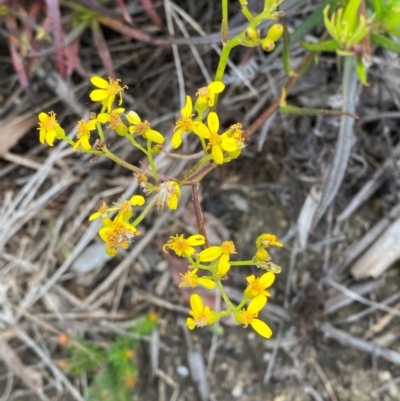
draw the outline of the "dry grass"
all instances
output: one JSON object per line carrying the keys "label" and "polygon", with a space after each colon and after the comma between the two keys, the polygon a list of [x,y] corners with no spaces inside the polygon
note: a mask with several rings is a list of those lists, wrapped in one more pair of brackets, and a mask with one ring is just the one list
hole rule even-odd
{"label": "dry grass", "polygon": [[[196,232],[189,190],[184,193],[180,208],[175,212],[154,213],[143,222],[141,238],[126,252],[111,260],[100,255],[97,222],[88,223],[88,217],[102,201],[112,201],[137,192],[137,183],[129,173],[103,159],[94,159],[72,151],[61,142],[51,149],[38,145],[35,118],[39,110],[55,110],[70,135],[74,135],[74,123],[92,111],[88,100],[89,83],[76,73],[66,80],[58,74],[52,54],[38,58],[29,79],[29,90],[21,90],[4,39],[0,112],[3,124],[0,134],[0,360],[0,400],[66,399],[83,400],[88,379],[68,377],[56,363],[63,355],[56,341],[61,332],[102,341],[126,329],[139,316],[150,309],[159,311],[162,323],[156,335],[147,344],[138,390],[140,400],[240,399],[245,400],[396,400],[400,398],[399,285],[398,261],[400,257],[399,168],[399,58],[386,52],[376,51],[368,88],[359,88],[357,113],[361,117],[356,127],[352,155],[343,184],[333,205],[313,233],[308,234],[311,215],[318,202],[318,191],[332,161],[338,126],[338,117],[289,117],[278,111],[250,138],[242,159],[209,175],[201,188],[207,228],[213,242],[232,237],[246,257],[247,245],[262,231],[277,232],[285,243],[285,249],[273,255],[283,268],[273,299],[265,313],[275,332],[273,340],[265,342],[227,321],[222,336],[205,331],[189,333],[181,321],[187,311],[188,294],[174,286],[180,265],[160,252],[168,236],[179,231]],[[132,18],[143,33],[172,44],[157,45],[136,41],[107,30],[105,36],[117,76],[131,88],[124,97],[127,105],[151,121],[154,127],[170,135],[185,96],[212,78],[220,47],[218,6],[210,2],[165,2],[156,8],[160,21],[141,7],[150,2],[127,2]],[[243,48],[234,53],[229,71],[229,84],[220,106],[225,126],[238,119],[248,126],[277,98],[285,79],[277,52],[268,57],[257,50]],[[334,57],[322,56],[290,93],[290,102],[304,107],[328,107],[334,103],[341,80]],[[82,36],[80,73],[105,74],[87,33]],[[288,28],[297,26],[319,2],[286,0]],[[179,160],[169,155],[170,147],[155,160],[161,172],[175,177],[194,162],[189,158]],[[115,137],[111,149],[134,164],[142,163],[140,154]],[[228,283],[232,300],[243,287],[245,273],[235,273]],[[296,44],[292,47],[292,61],[295,68],[307,53]],[[240,12],[231,16],[232,31],[245,24]],[[183,146],[187,154],[197,152],[196,144],[188,139]],[[193,380],[185,379],[182,369],[187,366]],[[218,297],[211,294],[211,302],[220,302]]]}

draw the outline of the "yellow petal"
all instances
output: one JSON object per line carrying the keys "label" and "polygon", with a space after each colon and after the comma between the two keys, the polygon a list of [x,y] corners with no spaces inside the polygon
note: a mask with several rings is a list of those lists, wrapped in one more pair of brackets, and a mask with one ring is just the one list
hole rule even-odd
{"label": "yellow petal", "polygon": [[45,131],[42,127],[39,131],[39,137],[40,143],[44,144],[45,139],[46,135],[46,129]]}
{"label": "yellow petal", "polygon": [[195,321],[191,318],[187,318],[186,323],[187,327],[191,330],[193,330],[195,327],[196,326]]}
{"label": "yellow petal", "polygon": [[133,111],[129,111],[126,115],[127,120],[131,123],[133,124],[137,124],[141,123],[141,119],[139,115],[135,112]]}
{"label": "yellow petal", "polygon": [[192,105],[192,101],[190,96],[186,96],[186,102],[184,107],[181,111],[181,113],[182,117],[187,118],[189,118],[192,114],[193,107]]}
{"label": "yellow petal", "polygon": [[218,268],[217,266],[218,274],[221,276],[225,276],[228,272],[230,270],[229,255],[225,254],[222,254],[218,262]]}
{"label": "yellow petal", "polygon": [[81,145],[84,150],[90,150],[91,148],[90,142],[89,141],[89,137],[85,135],[80,138],[81,142]]}
{"label": "yellow petal", "polygon": [[251,275],[246,277],[246,281],[250,284],[254,282],[256,280],[255,275]]}
{"label": "yellow petal", "polygon": [[209,128],[212,133],[218,133],[219,127],[219,119],[217,113],[213,112],[210,112],[207,117],[207,124]]}
{"label": "yellow petal", "polygon": [[138,205],[140,206],[144,204],[145,202],[145,198],[143,196],[139,195],[135,195],[131,197],[129,203],[134,206]]}
{"label": "yellow petal", "polygon": [[99,113],[97,116],[97,121],[101,123],[105,123],[109,121],[110,119],[110,114],[106,113]]}
{"label": "yellow petal", "polygon": [[264,288],[268,288],[269,287],[274,283],[275,279],[275,274],[271,272],[265,272],[260,278],[260,282]]}
{"label": "yellow petal", "polygon": [[40,122],[41,120],[41,122],[49,118],[50,118],[47,113],[42,112],[40,114],[39,112],[38,118]]}
{"label": "yellow petal", "polygon": [[237,150],[238,148],[237,142],[235,139],[231,138],[226,138],[222,140],[221,144],[221,148],[226,151],[229,152],[233,152]]}
{"label": "yellow petal", "polygon": [[203,278],[199,277],[197,281],[199,285],[201,285],[206,288],[209,289],[214,289],[216,287],[216,283],[210,279]]}
{"label": "yellow petal", "polygon": [[192,311],[196,313],[202,312],[204,308],[203,302],[201,298],[198,294],[192,294],[190,298],[190,303]]}
{"label": "yellow petal", "polygon": [[93,85],[99,88],[104,89],[108,88],[109,87],[109,83],[103,78],[98,76],[95,76],[90,79],[90,80]]}
{"label": "yellow petal", "polygon": [[171,195],[167,201],[168,208],[171,210],[176,210],[178,205],[178,197],[175,195]]}
{"label": "yellow petal", "polygon": [[222,150],[221,150],[220,146],[216,145],[215,144],[212,148],[212,156],[214,160],[217,164],[223,164],[223,159],[224,159]]}
{"label": "yellow petal", "polygon": [[53,130],[48,130],[46,133],[46,141],[49,146],[53,146],[54,140],[56,136],[56,132]]}
{"label": "yellow petal", "polygon": [[91,92],[89,96],[92,101],[101,101],[105,99],[109,96],[107,92],[103,89],[96,89]]}
{"label": "yellow petal", "polygon": [[208,88],[213,94],[217,94],[220,93],[224,90],[225,86],[223,82],[219,81],[213,81],[215,82],[211,82],[208,86]]}
{"label": "yellow petal", "polygon": [[196,121],[192,123],[192,126],[193,132],[197,135],[202,138],[209,138],[210,136],[210,132],[206,125],[200,122]]}
{"label": "yellow petal", "polygon": [[100,212],[97,212],[93,213],[91,216],[90,214],[89,221],[92,221],[100,217],[101,215],[101,213]]}
{"label": "yellow petal", "polygon": [[204,244],[205,243],[205,239],[203,235],[197,234],[193,235],[191,235],[187,240],[188,245],[193,246],[199,246]]}
{"label": "yellow petal", "polygon": [[266,297],[262,295],[259,295],[252,299],[247,308],[247,311],[253,314],[257,313],[262,309],[263,309],[267,301],[267,299]]}
{"label": "yellow petal", "polygon": [[165,139],[162,134],[157,131],[152,129],[148,129],[145,133],[146,138],[149,139],[154,142],[160,144],[164,143]]}
{"label": "yellow petal", "polygon": [[200,252],[198,257],[201,262],[209,262],[213,261],[217,259],[221,256],[222,252],[222,251],[221,247],[217,246],[212,246]]}
{"label": "yellow petal", "polygon": [[250,323],[253,329],[260,335],[266,338],[270,338],[272,335],[272,331],[270,327],[264,322],[258,319],[253,319],[251,323]]}
{"label": "yellow petal", "polygon": [[173,136],[171,140],[172,147],[176,149],[177,148],[181,145],[182,141],[182,139],[183,129],[178,129],[173,135]]}

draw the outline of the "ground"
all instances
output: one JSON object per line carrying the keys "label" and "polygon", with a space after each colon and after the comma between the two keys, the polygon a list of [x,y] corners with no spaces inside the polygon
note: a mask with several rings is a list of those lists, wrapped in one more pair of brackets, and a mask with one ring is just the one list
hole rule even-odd
{"label": "ground", "polygon": [[[126,1],[127,9],[112,2],[77,2],[109,17],[100,20],[102,36],[97,29],[75,30],[75,15],[66,4],[61,9],[63,29],[78,35],[78,42],[69,43],[63,57],[68,68],[62,72],[52,49],[31,33],[35,24],[53,32],[35,5],[18,1],[19,8],[10,4],[0,49],[3,63],[0,67],[1,90],[0,173],[0,249],[0,400],[83,400],[101,370],[73,376],[63,363],[68,359],[68,351],[60,342],[60,335],[67,334],[74,342],[83,339],[110,353],[117,336],[131,336],[130,329],[145,315],[157,316],[158,328],[139,342],[132,357],[138,369],[133,393],[138,400],[340,401],[387,401],[400,399],[399,288],[400,237],[395,228],[399,221],[399,58],[393,53],[373,47],[373,61],[368,74],[369,86],[356,85],[356,123],[347,144],[352,144],[350,157],[339,188],[319,222],[312,227],[311,220],[338,149],[340,116],[310,113],[288,115],[276,109],[250,134],[240,157],[211,171],[201,182],[198,193],[209,243],[233,240],[238,253],[232,259],[249,259],[254,255],[256,238],[263,232],[275,233],[285,246],[271,250],[273,261],[283,268],[270,290],[271,296],[260,316],[274,331],[269,341],[226,317],[219,325],[190,331],[185,324],[192,291],[178,286],[187,263],[162,249],[167,239],[178,232],[188,235],[198,232],[190,186],[183,187],[177,211],[154,210],[138,226],[142,236],[112,259],[107,257],[96,226],[87,219],[101,204],[142,192],[131,172],[105,158],[74,151],[57,140],[53,148],[38,143],[37,113],[53,110],[68,134],[73,132],[77,120],[99,111],[89,100],[91,74],[115,75],[130,88],[123,92],[124,108],[136,111],[167,137],[165,148],[155,159],[161,175],[179,178],[198,158],[174,158],[170,153],[190,155],[201,151],[196,135],[187,135],[180,150],[170,149],[169,143],[185,92],[191,96],[213,76],[219,58],[210,45],[220,44],[220,4],[201,2],[170,2]],[[229,66],[225,92],[219,97],[218,110],[223,128],[240,121],[246,131],[275,102],[287,80],[280,57],[281,47],[268,54],[257,48],[239,47],[230,56],[240,76]],[[333,53],[322,53],[297,80],[286,99],[291,106],[336,110],[341,109],[343,66]],[[318,8],[320,1],[285,0],[282,6],[290,33]],[[122,159],[140,168],[146,163],[141,153],[115,134],[107,133],[107,147]],[[233,302],[240,302],[248,274],[261,274],[257,267],[233,268],[224,283]],[[238,2],[230,2],[230,31],[247,26]],[[308,53],[294,40],[290,47],[292,68],[297,68]],[[211,308],[224,308],[217,291],[200,292]],[[315,43],[322,34],[321,27],[309,27],[303,39]],[[172,13],[176,33],[168,29],[165,10]],[[196,22],[205,30],[205,37],[196,30]],[[29,42],[32,48],[28,52],[22,45]],[[356,264],[366,265],[358,274]],[[257,10],[259,1],[248,3]],[[131,22],[123,18],[128,12]]]}

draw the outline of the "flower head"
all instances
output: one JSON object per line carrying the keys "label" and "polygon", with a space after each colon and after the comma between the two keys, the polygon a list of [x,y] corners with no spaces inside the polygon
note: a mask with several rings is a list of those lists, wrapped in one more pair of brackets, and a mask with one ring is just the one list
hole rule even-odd
{"label": "flower head", "polygon": [[136,228],[128,222],[123,219],[123,214],[117,214],[116,218],[112,221],[107,218],[102,220],[103,226],[99,231],[99,235],[105,243],[106,247],[106,253],[110,256],[114,256],[117,252],[117,248],[120,247],[127,249],[129,245],[140,233]]}
{"label": "flower head", "polygon": [[222,81],[214,81],[209,84],[205,87],[199,88],[196,94],[198,97],[196,101],[195,106],[196,110],[201,113],[205,111],[209,107],[213,107],[215,102],[216,95],[220,93],[224,90],[225,86]]}
{"label": "flower head", "polygon": [[276,236],[272,234],[264,233],[259,236],[256,241],[256,244],[258,248],[267,248],[273,246],[277,247],[281,247],[284,245],[279,241],[278,241]]}
{"label": "flower head", "polygon": [[108,114],[107,112],[101,113],[99,113],[97,117],[97,121],[103,124],[109,122],[109,128],[113,130],[119,135],[123,136],[123,135],[127,134],[128,130],[127,127],[122,121],[120,115],[126,110],[123,108],[112,109]]}
{"label": "flower head", "polygon": [[104,219],[108,217],[108,212],[113,211],[119,210],[119,213],[123,214],[122,219],[125,220],[129,220],[132,216],[132,206],[140,206],[144,204],[145,200],[143,196],[139,195],[134,195],[128,200],[123,200],[118,204],[112,207],[108,207],[104,201],[98,211],[94,213],[89,217],[89,221],[91,221],[101,217]]}
{"label": "flower head", "polygon": [[248,285],[244,292],[245,296],[250,299],[260,295],[268,297],[272,294],[265,290],[272,285],[275,280],[275,274],[271,272],[265,272],[261,277],[257,278],[253,275],[251,275],[246,278]]}
{"label": "flower head", "polygon": [[54,139],[61,139],[65,137],[65,131],[60,126],[56,118],[56,114],[51,110],[48,114],[43,112],[39,113],[38,117],[39,121],[39,139],[42,144],[46,141],[49,146],[53,146]]}
{"label": "flower head", "polygon": [[150,123],[146,120],[142,122],[141,118],[137,113],[133,111],[129,111],[126,115],[127,120],[132,124],[129,128],[129,131],[132,135],[136,133],[137,134],[156,143],[161,144],[166,140],[162,135],[162,134],[155,130],[151,129]]}
{"label": "flower head", "polygon": [[197,259],[201,262],[210,262],[214,261],[218,259],[217,271],[218,275],[222,277],[226,275],[230,269],[230,255],[236,253],[235,246],[232,241],[225,241],[219,246],[212,246],[200,252]]}
{"label": "flower head", "polygon": [[165,248],[170,248],[178,256],[189,257],[193,255],[196,251],[194,247],[202,245],[205,243],[205,239],[202,235],[198,234],[190,236],[189,238],[185,239],[183,234],[180,235],[176,234],[175,236],[171,236],[170,240],[165,244],[163,248],[164,252],[167,252]]}
{"label": "flower head", "polygon": [[173,181],[167,181],[163,183],[158,187],[159,199],[157,205],[159,209],[163,208],[165,203],[168,205],[169,209],[173,210],[177,209],[178,203],[178,199],[181,194],[180,188],[177,182]]}
{"label": "flower head", "polygon": [[203,302],[200,296],[196,294],[192,294],[190,300],[191,309],[189,313],[193,318],[187,318],[186,324],[191,331],[196,327],[203,327],[215,323],[217,319],[217,314],[208,307],[203,305]]}
{"label": "flower head", "polygon": [[76,134],[78,139],[74,146],[74,150],[79,149],[77,148],[81,147],[85,150],[90,150],[91,146],[89,141],[90,137],[90,131],[92,131],[96,129],[96,121],[97,120],[93,119],[86,122],[82,120],[78,121],[77,134]]}
{"label": "flower head", "polygon": [[208,140],[208,148],[211,148],[212,157],[217,164],[223,164],[224,158],[224,151],[229,152],[234,152],[238,150],[238,144],[237,140],[231,137],[226,133],[222,135],[218,135],[219,125],[219,119],[217,113],[213,112],[210,112],[207,117],[207,123],[210,133]]}
{"label": "flower head", "polygon": [[114,80],[110,78],[108,82],[104,79],[100,77],[96,76],[90,79],[91,83],[96,87],[100,89],[93,90],[90,94],[91,101],[101,101],[104,107],[106,106],[107,111],[110,112],[114,101],[117,95],[119,95],[119,105],[123,104],[122,103],[122,92],[128,87],[126,86],[121,87],[119,83],[122,80],[118,79]]}
{"label": "flower head", "polygon": [[190,96],[186,96],[186,102],[185,106],[181,110],[181,118],[176,121],[176,124],[171,142],[173,147],[177,148],[181,145],[182,141],[182,134],[185,132],[193,132],[197,135],[202,138],[206,138],[209,136],[209,132],[206,126],[202,123],[198,121],[193,121],[192,106],[192,101]]}
{"label": "flower head", "polygon": [[266,338],[270,338],[272,334],[271,328],[264,322],[258,319],[257,320],[258,314],[265,305],[267,301],[266,297],[262,295],[258,295],[250,301],[247,309],[243,309],[235,314],[235,319],[238,323],[243,324],[245,328],[250,324],[255,331],[262,336]]}
{"label": "flower head", "polygon": [[194,288],[198,286],[199,285],[201,285],[208,289],[212,289],[215,288],[216,284],[215,282],[208,278],[203,277],[199,277],[197,274],[198,268],[193,268],[195,269],[190,270],[184,274],[180,273],[180,275],[182,279],[181,283],[178,287],[189,287]]}

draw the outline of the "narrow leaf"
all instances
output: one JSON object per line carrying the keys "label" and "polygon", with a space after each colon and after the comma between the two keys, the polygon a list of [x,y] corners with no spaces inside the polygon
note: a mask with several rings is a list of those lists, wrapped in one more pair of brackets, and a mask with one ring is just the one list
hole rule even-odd
{"label": "narrow leaf", "polygon": [[391,39],[382,35],[376,34],[372,34],[371,36],[372,42],[390,51],[397,52],[395,53],[400,53],[400,44],[399,44],[395,42]]}
{"label": "narrow leaf", "polygon": [[300,41],[300,44],[308,50],[311,51],[333,51],[333,52],[340,48],[340,47],[339,43],[335,40],[330,40],[325,42],[317,43],[313,43],[313,44],[302,41]]}
{"label": "narrow leaf", "polygon": [[[354,119],[346,116],[341,117],[339,134],[337,146],[332,165],[323,188],[321,200],[313,218],[313,227],[315,227],[323,215],[334,199],[340,187],[344,177],[351,151],[353,133]],[[355,101],[357,85],[356,64],[356,60],[355,56],[347,56],[344,61],[343,92],[343,100],[342,111],[354,114],[355,110]]]}

